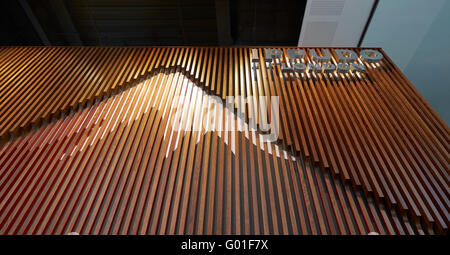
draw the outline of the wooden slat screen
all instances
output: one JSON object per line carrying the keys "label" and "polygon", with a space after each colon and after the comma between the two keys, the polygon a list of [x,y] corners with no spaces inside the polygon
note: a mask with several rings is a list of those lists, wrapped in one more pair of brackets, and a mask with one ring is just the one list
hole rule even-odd
{"label": "wooden slat screen", "polygon": [[[172,68],[164,72],[157,72],[149,79],[117,95],[70,114],[9,143],[2,148],[0,160],[1,166],[0,178],[1,182],[0,234],[60,234],[74,231],[85,234],[321,234],[364,234],[375,231],[384,234],[418,234],[429,233],[420,225],[416,225],[398,215],[396,211],[365,197],[360,191],[354,192],[350,186],[326,171],[270,142],[263,142],[256,132],[178,132],[170,129],[170,122],[176,116],[171,104],[184,108],[180,117],[186,123],[198,123],[199,112],[212,107],[207,94],[180,72]],[[228,126],[237,125],[236,114],[224,112],[221,117]],[[205,127],[215,124],[208,122]]]}
{"label": "wooden slat screen", "polygon": [[[363,233],[370,231],[389,233],[421,233],[446,232],[449,224],[449,128],[387,56],[378,64],[365,64],[367,73],[327,74],[321,73],[303,74],[282,72],[280,65],[263,63],[263,47],[258,49],[260,63],[251,63],[251,48],[171,47],[110,48],[106,47],[2,47],[0,51],[0,134],[4,141],[1,150],[1,193],[0,216],[2,233],[61,233],[74,229],[87,233]],[[257,146],[258,133],[239,132],[229,133],[192,131],[182,135],[164,128],[173,116],[163,108],[178,98],[173,96],[191,90],[199,94],[185,105],[196,105],[207,95],[216,95],[224,99],[230,95],[264,95],[280,97],[280,133],[278,142]],[[186,117],[193,116],[203,108],[189,108]],[[174,141],[166,138],[180,135],[177,149]],[[280,61],[286,61],[286,48],[279,48],[285,53]],[[335,53],[331,49],[332,61],[336,63]],[[208,191],[215,188],[213,200]],[[245,108],[246,119],[252,112]],[[307,55],[303,62],[313,62]]]}

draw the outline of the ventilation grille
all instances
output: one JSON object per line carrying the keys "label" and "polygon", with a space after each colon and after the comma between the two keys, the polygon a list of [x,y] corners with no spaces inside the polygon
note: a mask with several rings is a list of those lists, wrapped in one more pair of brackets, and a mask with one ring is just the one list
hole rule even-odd
{"label": "ventilation grille", "polygon": [[341,15],[344,8],[345,2],[345,0],[327,1],[316,0],[311,2],[311,6],[309,11],[309,15],[312,16],[339,16]]}

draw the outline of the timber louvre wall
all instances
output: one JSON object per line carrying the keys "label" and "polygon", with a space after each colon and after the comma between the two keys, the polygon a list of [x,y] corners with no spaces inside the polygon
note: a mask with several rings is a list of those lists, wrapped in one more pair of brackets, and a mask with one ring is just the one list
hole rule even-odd
{"label": "timber louvre wall", "polygon": [[[411,219],[439,232],[447,232],[449,220],[449,129],[386,55],[379,65],[366,64],[367,72],[359,75],[347,74],[316,74],[309,78],[302,78],[295,74],[282,73],[279,65],[273,65],[251,72],[250,48],[162,47],[113,48],[105,47],[2,47],[0,51],[1,58],[0,73],[1,120],[0,133],[4,139],[12,133],[18,134],[36,124],[73,109],[92,104],[95,99],[105,98],[154,72],[177,68],[206,90],[223,98],[228,95],[280,95],[281,131],[280,142],[289,150],[300,153],[307,158],[353,185],[356,191],[361,188],[367,198],[372,196],[379,202],[385,202],[389,208],[395,208],[400,215],[408,215]],[[251,47],[260,49],[260,66],[264,66],[261,47]],[[352,49],[359,53],[360,49]]]}

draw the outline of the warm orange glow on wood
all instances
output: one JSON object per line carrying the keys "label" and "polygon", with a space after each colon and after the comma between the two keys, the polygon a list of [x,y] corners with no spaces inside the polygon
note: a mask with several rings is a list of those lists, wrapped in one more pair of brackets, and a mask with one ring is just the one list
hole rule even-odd
{"label": "warm orange glow on wood", "polygon": [[[447,231],[450,217],[449,186],[449,128],[387,56],[378,65],[365,63],[366,73],[306,73],[282,72],[281,65],[264,63],[263,48],[257,48],[259,63],[252,63],[251,48],[243,47],[139,47],[135,48],[115,47],[0,47],[0,135],[3,141],[0,150],[0,233],[63,233],[74,231],[85,233],[224,233],[359,234],[373,231],[390,234],[443,233]],[[229,96],[278,96],[280,107],[280,131],[277,142],[262,142],[262,132],[222,131],[206,132],[207,127],[218,125],[204,117],[210,113],[227,125],[237,127],[240,114],[247,120],[254,118],[259,126],[276,118],[271,114],[257,114],[256,107],[265,101],[258,97],[251,98],[252,103],[234,112],[219,112],[209,101],[210,96],[217,96],[224,100]],[[171,123],[176,118],[177,107],[186,106],[179,118],[188,123],[197,122],[202,131],[171,130]],[[281,62],[286,62],[288,48],[278,48],[284,51]],[[336,64],[336,53],[331,50],[332,62]],[[307,54],[302,63],[313,62]],[[361,49],[352,49],[359,54]]]}

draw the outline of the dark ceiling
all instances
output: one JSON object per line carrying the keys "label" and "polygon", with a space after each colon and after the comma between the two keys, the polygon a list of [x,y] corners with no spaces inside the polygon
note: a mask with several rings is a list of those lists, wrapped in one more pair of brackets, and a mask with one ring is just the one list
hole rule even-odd
{"label": "dark ceiling", "polygon": [[282,45],[297,45],[306,0],[203,0],[54,0],[25,0],[11,1],[0,1],[1,22],[0,27],[1,36],[0,45],[131,45]]}

